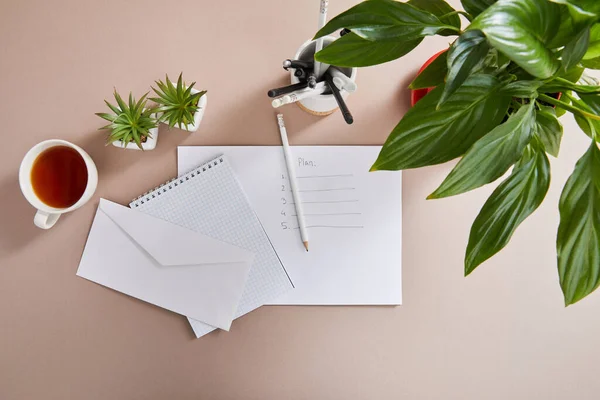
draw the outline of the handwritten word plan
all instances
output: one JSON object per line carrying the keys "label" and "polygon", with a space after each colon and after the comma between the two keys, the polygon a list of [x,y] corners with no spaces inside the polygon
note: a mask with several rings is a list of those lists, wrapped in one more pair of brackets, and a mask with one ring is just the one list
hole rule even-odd
{"label": "handwritten word plan", "polygon": [[272,304],[307,305],[398,305],[402,299],[401,270],[402,248],[402,190],[401,173],[385,171],[368,172],[380,150],[380,146],[294,146],[292,150],[305,221],[309,234],[309,252],[305,251],[300,238],[296,213],[282,150],[280,146],[222,146],[194,147],[178,147],[178,169],[180,175],[209,159],[224,154],[233,168],[273,245],[296,287]]}

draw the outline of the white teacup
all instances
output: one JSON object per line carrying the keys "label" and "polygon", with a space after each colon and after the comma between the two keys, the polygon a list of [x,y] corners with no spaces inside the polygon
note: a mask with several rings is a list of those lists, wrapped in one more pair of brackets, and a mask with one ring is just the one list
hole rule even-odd
{"label": "white teacup", "polygon": [[[63,140],[53,139],[41,142],[28,151],[20,165],[19,176],[20,187],[25,197],[37,211],[34,220],[35,225],[43,229],[48,229],[54,226],[60,215],[77,209],[85,204],[93,195],[97,187],[98,177],[97,169],[92,159],[84,150],[72,143]],[[48,205],[38,198],[33,188],[31,177],[31,173],[34,162],[39,155],[44,151],[55,146],[65,146],[76,150],[83,159],[87,168],[87,184],[82,195],[77,202],[66,208],[56,208]]]}

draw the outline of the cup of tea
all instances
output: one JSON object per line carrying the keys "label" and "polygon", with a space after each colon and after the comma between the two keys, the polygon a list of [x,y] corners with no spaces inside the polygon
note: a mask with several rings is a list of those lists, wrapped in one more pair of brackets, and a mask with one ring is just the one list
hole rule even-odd
{"label": "cup of tea", "polygon": [[20,165],[19,176],[20,187],[25,197],[37,211],[34,220],[35,225],[43,229],[48,229],[54,226],[60,215],[74,210],[85,204],[93,195],[96,189],[98,180],[97,169],[92,159],[82,148],[63,140],[54,139],[41,142],[28,151]]}

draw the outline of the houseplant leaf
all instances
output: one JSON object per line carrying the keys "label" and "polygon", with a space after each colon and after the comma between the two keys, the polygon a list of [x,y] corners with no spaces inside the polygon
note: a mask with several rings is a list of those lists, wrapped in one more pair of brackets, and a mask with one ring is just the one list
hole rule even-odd
{"label": "houseplant leaf", "polygon": [[579,81],[583,74],[585,70],[586,69],[578,65],[575,66],[567,70],[560,69],[556,76],[558,77],[566,80],[573,83],[577,83]]}
{"label": "houseplant leaf", "polygon": [[600,16],[600,3],[596,0],[549,0],[552,2],[565,5],[567,6],[572,17],[577,23],[584,23],[591,20],[597,20]]}
{"label": "houseplant leaf", "polygon": [[550,167],[548,159],[543,150],[536,140],[533,140],[521,159],[515,166],[510,176],[497,187],[485,203],[472,225],[465,257],[465,275],[469,275],[476,267],[497,253],[507,245],[518,226],[540,206],[547,192],[550,181]]}
{"label": "houseplant leaf", "polygon": [[579,32],[564,48],[562,54],[562,59],[561,61],[564,68],[567,69],[571,68],[580,62],[583,58],[587,51],[590,40],[590,28],[586,27]]}
{"label": "houseplant leaf", "polygon": [[521,81],[512,82],[507,85],[501,89],[501,92],[513,97],[522,98],[528,98],[537,97],[538,89],[543,85],[543,81],[533,81],[525,80]]}
{"label": "houseplant leaf", "polygon": [[600,57],[600,24],[593,24],[590,30],[590,39],[588,48],[583,58],[585,60],[592,59]]}
{"label": "houseplant leaf", "polygon": [[478,16],[480,14],[497,1],[498,0],[461,0],[461,3],[466,11],[474,17]]}
{"label": "houseplant leaf", "polygon": [[524,105],[504,123],[498,126],[474,144],[467,152],[438,188],[428,198],[433,199],[447,197],[463,193],[482,186],[499,178],[520,158],[525,148],[530,141],[535,131],[535,101]]}
{"label": "houseplant leaf", "polygon": [[591,145],[577,163],[562,192],[559,204],[560,218],[560,224],[558,229],[557,242],[558,267],[560,282],[566,305],[574,304],[595,290],[600,283],[600,152],[594,140]]}
{"label": "houseplant leaf", "polygon": [[597,57],[597,58],[585,60],[585,58],[582,62],[582,65],[587,68],[598,70],[600,69],[600,57]]}
{"label": "houseplant leaf", "polygon": [[580,94],[600,94],[600,86],[594,85],[580,85],[561,78],[556,78],[542,86],[540,89],[541,92],[548,93],[555,93],[568,91],[572,91],[576,92]]}
{"label": "houseplant leaf", "polygon": [[402,57],[411,51],[421,43],[422,38],[406,41],[372,41],[364,39],[351,32],[341,37],[326,47],[315,55],[315,59],[320,62],[343,67],[362,67],[380,64]]}
{"label": "houseplant leaf", "polygon": [[550,50],[546,46],[555,35],[560,23],[560,6],[545,0],[514,0],[498,2],[492,5],[475,19],[468,29],[480,29],[486,36],[491,46],[499,50],[526,71],[537,78],[547,79],[557,71],[560,65],[555,54]]}
{"label": "houseplant leaf", "polygon": [[[451,6],[445,0],[409,0],[407,3],[422,10],[427,11],[439,18],[442,23],[452,26],[460,30],[461,26],[461,21],[459,16]],[[457,35],[457,31],[445,29],[437,33],[439,35],[446,36]]]}
{"label": "houseplant leaf", "polygon": [[446,79],[446,84],[444,90],[438,104],[438,107],[442,105],[462,84],[477,68],[481,66],[489,50],[489,46],[483,33],[477,30],[468,30],[461,35],[453,44],[448,51],[447,60],[448,73]]}
{"label": "houseplant leaf", "polygon": [[343,28],[349,29],[358,36],[368,40],[390,40],[401,41],[418,39],[428,35],[433,35],[444,29],[457,30],[452,26],[444,24],[432,13],[416,8],[409,4],[390,0],[369,0],[361,3],[340,14],[332,19],[315,35],[315,39],[329,34]]}
{"label": "houseplant leaf", "polygon": [[551,107],[540,106],[540,110],[536,110],[536,135],[540,140],[546,151],[554,157],[558,157],[561,142],[563,133],[563,127],[557,117],[555,109]]}
{"label": "houseplant leaf", "polygon": [[433,61],[420,73],[418,75],[408,87],[413,90],[418,89],[423,89],[432,87],[436,87],[443,83],[448,70],[447,65],[447,58],[448,52],[446,51],[442,53]]}
{"label": "houseplant leaf", "polygon": [[444,89],[443,84],[432,91],[409,110],[389,136],[371,170],[397,170],[415,168],[442,163],[460,156],[474,143],[500,123],[504,117],[511,97],[498,94],[502,82],[495,77],[481,74],[471,76],[441,108],[436,111],[436,106]]}
{"label": "houseplant leaf", "polygon": [[594,69],[600,69],[600,24],[597,23],[592,26],[590,32],[590,41],[587,52],[584,56],[582,61],[582,65],[587,68]]}
{"label": "houseplant leaf", "polygon": [[[580,99],[571,99],[573,106],[595,115],[600,115],[600,95],[586,95],[580,94]],[[574,113],[575,120],[585,134],[591,138],[595,137],[594,133],[600,134],[600,121],[588,118],[584,116]]]}
{"label": "houseplant leaf", "polygon": [[547,48],[552,49],[557,49],[566,46],[578,32],[579,27],[575,25],[573,19],[570,15],[567,7],[563,5],[559,5],[560,13],[560,21],[558,29],[555,35],[547,44]]}

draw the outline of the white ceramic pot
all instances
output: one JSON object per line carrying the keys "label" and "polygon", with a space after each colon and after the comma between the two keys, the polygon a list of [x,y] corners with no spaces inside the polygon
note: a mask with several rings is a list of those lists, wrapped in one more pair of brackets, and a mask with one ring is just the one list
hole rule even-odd
{"label": "white ceramic pot", "polygon": [[[329,90],[323,94],[302,100],[297,103],[302,109],[314,115],[319,115],[323,116],[331,114],[339,108],[333,95]],[[314,60],[314,55],[316,47],[316,41],[310,40],[302,45],[297,51],[295,55],[295,59],[309,61]],[[335,67],[342,71],[345,75],[349,76],[352,81],[356,81],[358,68],[353,68]],[[337,39],[331,35],[323,37],[323,47],[325,47]],[[299,79],[294,74],[295,70],[290,68],[291,84],[299,83]],[[345,100],[350,94],[345,90],[339,91]]]}
{"label": "white ceramic pot", "polygon": [[[142,142],[142,147],[144,151],[149,150],[154,150],[157,144],[158,132],[159,131],[158,126],[149,130],[151,137],[147,137],[146,142]],[[121,141],[112,142],[113,146],[126,149],[139,150],[140,149],[135,142],[130,142],[124,145],[125,144]]]}
{"label": "white ceramic pot", "polygon": [[[194,115],[194,122],[191,124],[183,125],[179,126],[179,124],[175,124],[175,127],[190,132],[194,132],[198,130],[204,114],[207,103],[207,93],[200,97],[198,104],[198,109]],[[191,93],[194,94],[201,91],[192,88]],[[168,125],[168,122],[160,121],[165,124]],[[176,85],[176,83],[173,84]]]}

